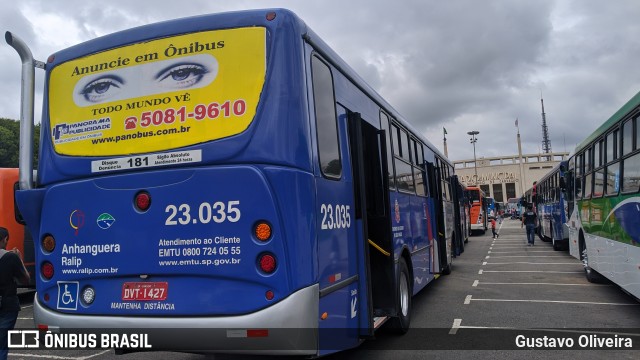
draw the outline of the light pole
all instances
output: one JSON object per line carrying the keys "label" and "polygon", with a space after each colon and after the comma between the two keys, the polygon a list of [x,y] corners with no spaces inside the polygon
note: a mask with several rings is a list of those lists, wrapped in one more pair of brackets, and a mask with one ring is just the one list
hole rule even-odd
{"label": "light pole", "polygon": [[471,131],[467,133],[467,134],[471,136],[470,141],[473,145],[474,153],[474,166],[475,178],[475,182],[476,186],[478,184],[477,167],[476,153],[475,144],[477,141],[476,135],[478,135],[480,131]]}

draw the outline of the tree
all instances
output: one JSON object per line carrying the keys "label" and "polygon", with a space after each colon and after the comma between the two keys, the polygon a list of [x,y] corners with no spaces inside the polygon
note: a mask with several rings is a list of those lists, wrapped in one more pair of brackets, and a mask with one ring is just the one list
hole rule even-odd
{"label": "tree", "polygon": [[[20,125],[19,121],[4,118],[0,118],[0,167],[13,168],[18,167],[19,151],[19,143]],[[34,131],[34,167],[37,167],[38,161],[38,150],[40,134],[40,124],[36,124]]]}

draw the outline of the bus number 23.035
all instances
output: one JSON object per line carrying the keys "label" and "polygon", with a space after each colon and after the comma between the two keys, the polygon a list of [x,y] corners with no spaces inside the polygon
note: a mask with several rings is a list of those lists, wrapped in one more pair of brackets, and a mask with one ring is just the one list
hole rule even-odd
{"label": "bus number 23.035", "polygon": [[322,219],[321,228],[322,230],[329,229],[329,230],[334,229],[349,228],[351,224],[350,213],[350,205],[341,205],[321,204],[321,210]]}
{"label": "bus number 23.035", "polygon": [[191,206],[187,204],[176,205],[170,204],[165,208],[165,213],[168,214],[164,225],[184,225],[201,223],[206,224],[212,221],[216,223],[221,223],[228,221],[233,223],[239,221],[241,216],[241,212],[239,208],[240,201],[235,200],[224,203],[220,201],[214,203],[202,202],[199,206],[196,214],[192,214]]}

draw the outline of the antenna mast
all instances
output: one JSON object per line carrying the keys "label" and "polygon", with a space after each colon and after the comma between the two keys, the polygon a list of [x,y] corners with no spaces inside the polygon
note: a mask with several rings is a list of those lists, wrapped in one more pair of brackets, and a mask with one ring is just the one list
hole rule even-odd
{"label": "antenna mast", "polygon": [[545,114],[543,98],[541,96],[542,114],[542,130],[543,136],[542,147],[543,153],[547,154],[552,152],[551,147],[551,142],[550,142],[548,129],[546,121],[546,114]]}

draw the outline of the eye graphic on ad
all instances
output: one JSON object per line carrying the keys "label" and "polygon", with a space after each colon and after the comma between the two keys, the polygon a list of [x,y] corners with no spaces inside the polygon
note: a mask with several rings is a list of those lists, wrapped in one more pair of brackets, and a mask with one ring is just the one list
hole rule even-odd
{"label": "eye graphic on ad", "polygon": [[87,101],[94,103],[102,102],[118,94],[124,86],[125,82],[121,77],[114,75],[105,75],[92,81],[84,86],[80,93],[82,94]]}
{"label": "eye graphic on ad", "polygon": [[97,104],[161,94],[172,91],[201,88],[211,84],[218,74],[218,62],[215,57],[209,54],[199,54],[190,56],[132,66],[101,73],[84,76],[77,82],[74,88],[73,99],[76,105],[82,107],[91,106]]}
{"label": "eye graphic on ad", "polygon": [[194,63],[178,63],[170,66],[160,71],[156,77],[158,84],[167,88],[182,89],[191,87],[200,82],[209,71],[205,66]]}

